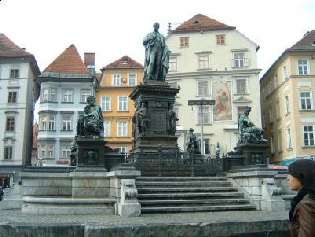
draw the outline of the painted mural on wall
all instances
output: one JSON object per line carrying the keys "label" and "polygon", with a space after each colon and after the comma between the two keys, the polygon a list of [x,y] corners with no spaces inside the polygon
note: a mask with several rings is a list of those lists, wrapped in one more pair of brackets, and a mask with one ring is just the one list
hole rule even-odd
{"label": "painted mural on wall", "polygon": [[213,90],[213,95],[215,96],[214,115],[214,121],[231,120],[232,120],[232,115],[231,94],[231,82],[223,82],[225,83],[219,82],[213,82],[212,86]]}

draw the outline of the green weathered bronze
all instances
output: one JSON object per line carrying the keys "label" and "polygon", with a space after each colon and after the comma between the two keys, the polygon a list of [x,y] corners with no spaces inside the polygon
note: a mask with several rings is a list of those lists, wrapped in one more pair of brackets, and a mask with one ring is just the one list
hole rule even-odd
{"label": "green weathered bronze", "polygon": [[143,40],[143,44],[145,47],[145,52],[144,75],[144,82],[148,80],[165,81],[166,74],[168,73],[169,63],[169,55],[170,51],[165,43],[165,37],[158,31],[160,26],[157,22],[153,24],[154,31],[148,34]]}
{"label": "green weathered bronze", "polygon": [[87,99],[88,106],[87,104],[84,108],[84,115],[80,116],[78,120],[77,127],[77,136],[86,137],[103,138],[104,135],[103,118],[102,112],[100,107],[95,104],[95,100],[94,96],[89,96]]}
{"label": "green weathered bronze", "polygon": [[267,140],[266,141],[263,137],[263,133],[264,133],[263,129],[256,127],[254,123],[250,120],[248,116],[251,111],[251,107],[246,106],[243,114],[239,116],[238,124],[239,134],[239,140],[237,144],[237,146],[247,144],[266,144]]}

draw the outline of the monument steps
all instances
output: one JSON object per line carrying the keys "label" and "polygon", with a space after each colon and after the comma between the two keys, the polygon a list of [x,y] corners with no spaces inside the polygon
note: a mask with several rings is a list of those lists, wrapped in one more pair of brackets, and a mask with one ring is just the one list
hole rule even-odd
{"label": "monument steps", "polygon": [[245,198],[244,193],[240,192],[237,188],[233,187],[231,182],[224,176],[218,177],[140,177],[136,179],[136,185],[138,192],[138,199],[141,206],[141,213],[148,213],[185,212],[215,211],[244,210],[256,210],[256,206],[250,203],[249,199]]}

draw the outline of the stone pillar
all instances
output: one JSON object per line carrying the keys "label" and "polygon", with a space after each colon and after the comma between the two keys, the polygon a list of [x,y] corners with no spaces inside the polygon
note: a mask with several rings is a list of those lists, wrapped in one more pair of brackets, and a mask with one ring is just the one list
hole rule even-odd
{"label": "stone pillar", "polygon": [[108,172],[106,176],[110,178],[110,196],[118,200],[115,207],[115,214],[125,217],[140,216],[141,212],[141,206],[138,201],[137,196],[138,194],[135,183],[136,178],[140,176],[140,171],[137,171],[134,167],[129,164],[124,163],[119,165],[112,168],[110,172]]}
{"label": "stone pillar", "polygon": [[245,167],[243,171],[235,172],[231,172],[227,173],[227,177],[233,181],[233,185],[243,190],[251,200],[251,203],[256,204],[257,210],[270,211],[285,211],[285,202],[281,196],[281,188],[277,187],[274,181],[274,177],[277,173],[277,171],[272,171],[267,169],[255,170],[245,170]]}
{"label": "stone pillar", "polygon": [[76,141],[77,145],[78,163],[77,167],[101,167],[105,169],[104,151],[106,142],[103,139],[99,138],[82,137],[78,137]]}

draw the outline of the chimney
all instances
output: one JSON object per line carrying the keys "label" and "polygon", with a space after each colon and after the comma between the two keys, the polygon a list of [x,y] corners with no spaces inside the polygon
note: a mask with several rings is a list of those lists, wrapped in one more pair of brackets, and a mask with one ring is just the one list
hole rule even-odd
{"label": "chimney", "polygon": [[86,53],[88,52],[84,53],[84,63],[86,67],[91,75],[95,75],[95,53]]}

